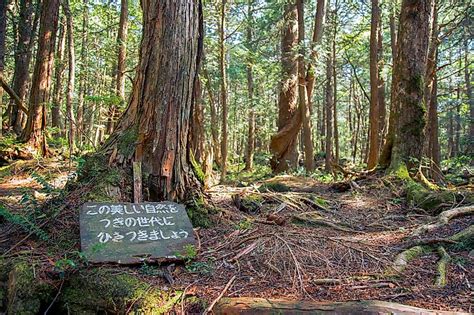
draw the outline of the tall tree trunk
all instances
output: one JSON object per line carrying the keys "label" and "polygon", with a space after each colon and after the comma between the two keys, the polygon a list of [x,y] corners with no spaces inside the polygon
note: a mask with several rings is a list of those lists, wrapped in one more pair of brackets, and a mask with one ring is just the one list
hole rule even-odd
{"label": "tall tree trunk", "polygon": [[377,164],[379,156],[379,147],[380,143],[379,134],[379,122],[380,118],[379,103],[379,81],[378,58],[378,32],[380,21],[380,9],[378,0],[372,0],[371,19],[370,46],[370,109],[369,118],[370,122],[369,137],[369,150],[367,166],[370,169],[374,168]]}
{"label": "tall tree trunk", "polygon": [[466,95],[468,99],[469,111],[469,135],[467,147],[467,154],[474,154],[474,96],[472,91],[471,78],[470,67],[468,67],[469,53],[469,46],[468,39],[469,35],[467,33],[468,29],[466,25],[464,28],[463,40],[464,52],[464,71],[466,90]]}
{"label": "tall tree trunk", "polygon": [[204,77],[206,81],[206,87],[208,94],[210,110],[211,122],[211,133],[213,154],[215,163],[220,167],[221,165],[220,153],[219,136],[219,121],[218,117],[217,106],[213,92],[209,74],[204,63],[202,69]]}
{"label": "tall tree trunk", "polygon": [[[27,94],[27,90],[29,79],[29,65],[31,60],[32,50],[32,43],[34,23],[34,19],[38,21],[38,15],[36,14],[33,20],[34,10],[33,0],[20,0],[19,5],[18,38],[14,56],[15,64],[13,79],[13,89],[22,101],[25,101]],[[25,116],[18,108],[13,100],[10,101],[9,118],[9,124],[17,134],[21,134],[23,128],[23,124],[25,120]]]}
{"label": "tall tree trunk", "polygon": [[336,65],[337,67],[336,60],[336,47],[337,25],[337,7],[335,7],[333,15],[333,22],[334,24],[333,28],[332,51],[332,67],[333,75],[332,73],[333,85],[333,110],[334,140],[334,159],[337,164],[339,163],[339,137],[338,124],[337,101],[337,78]]}
{"label": "tall tree trunk", "polygon": [[248,51],[247,64],[246,70],[247,72],[247,85],[249,106],[248,129],[247,148],[246,153],[245,166],[245,170],[249,170],[249,171],[253,169],[253,163],[255,148],[255,115],[254,92],[253,67],[253,63],[254,61],[252,49],[253,41],[253,30],[254,25],[253,16],[253,0],[248,0],[247,22],[246,41],[246,47]]}
{"label": "tall tree trunk", "polygon": [[75,59],[74,36],[74,31],[73,20],[72,15],[70,9],[69,0],[66,0],[63,2],[64,12],[66,16],[67,26],[67,35],[68,57],[68,79],[66,99],[66,112],[68,124],[68,139],[70,153],[76,151],[76,122],[73,110],[73,103],[75,83],[75,73],[76,63]]}
{"label": "tall tree trunk", "polygon": [[302,134],[303,138],[305,158],[305,167],[307,171],[312,171],[314,167],[314,152],[312,138],[311,115],[309,105],[307,101],[307,95],[306,84],[307,86],[305,60],[304,38],[305,34],[304,27],[304,0],[297,0],[298,22],[298,45],[299,49],[298,62],[298,87],[299,109],[301,111],[303,130]]}
{"label": "tall tree trunk", "polygon": [[395,22],[395,13],[394,4],[392,3],[391,13],[389,21],[391,45],[392,65],[391,85],[390,90],[390,108],[389,121],[386,138],[380,155],[378,164],[382,167],[386,168],[390,165],[390,161],[392,152],[393,144],[395,136],[397,116],[398,110],[395,105],[395,93],[394,66],[397,55],[397,28]]}
{"label": "tall tree trunk", "polygon": [[79,83],[78,100],[76,110],[76,117],[77,141],[79,146],[82,147],[83,142],[85,133],[84,124],[84,115],[85,107],[84,105],[86,89],[86,81],[88,68],[87,67],[87,54],[88,32],[88,27],[89,19],[88,15],[89,9],[88,10],[89,0],[83,0],[83,5],[82,38],[80,58],[80,70]]}
{"label": "tall tree trunk", "polygon": [[108,154],[110,163],[130,170],[133,160],[141,161],[144,173],[149,174],[148,183],[149,199],[153,201],[183,199],[190,196],[194,189],[200,187],[190,166],[190,145],[189,141],[190,115],[194,100],[196,83],[202,47],[202,14],[200,1],[190,0],[142,0],[141,4],[143,12],[143,34],[140,51],[140,59],[128,107],[101,151]]}
{"label": "tall tree trunk", "polygon": [[[117,39],[118,55],[117,59],[116,78],[116,82],[115,91],[121,106],[125,101],[125,68],[127,40],[128,28],[128,0],[121,0],[121,7],[119,25]],[[120,107],[115,104],[111,106],[111,114],[108,121],[107,128],[107,133],[111,134],[115,125],[115,120],[118,114],[119,108]]]}
{"label": "tall tree trunk", "polygon": [[382,22],[380,18],[378,25],[378,35],[377,42],[378,40],[377,48],[378,80],[378,98],[379,120],[379,144],[378,153],[382,149],[386,132],[386,114],[385,91],[385,82],[382,74],[384,65],[383,52]]}
{"label": "tall tree trunk", "polygon": [[[7,0],[0,0],[0,76],[4,77],[3,76],[5,57],[5,49],[6,29],[6,18],[7,4]],[[2,103],[3,97],[3,90],[4,89],[0,88],[0,136],[2,135],[3,129],[3,101]]]}
{"label": "tall tree trunk", "polygon": [[57,47],[56,59],[55,76],[55,83],[53,93],[52,103],[51,110],[51,121],[52,127],[58,128],[61,135],[63,132],[63,127],[61,114],[60,109],[62,101],[63,93],[63,89],[62,82],[65,69],[64,54],[65,50],[66,34],[66,21],[64,18],[59,27],[59,35],[58,37],[59,41]]}
{"label": "tall tree trunk", "polygon": [[430,177],[436,180],[439,180],[440,152],[438,136],[438,117],[437,82],[437,64],[439,40],[438,35],[438,16],[437,1],[435,1],[433,11],[431,31],[431,37],[429,49],[425,79],[425,103],[428,107],[428,123],[426,127],[426,154],[430,161]]}
{"label": "tall tree trunk", "polygon": [[296,150],[297,144],[297,135],[301,128],[302,119],[301,115],[301,111],[297,110],[297,77],[298,79],[297,52],[298,29],[297,20],[297,9],[294,0],[287,0],[285,4],[284,15],[284,23],[281,46],[282,80],[280,84],[280,89],[278,103],[278,130],[277,134],[273,135],[270,142],[270,150],[273,155],[271,162],[272,169],[276,174],[297,166],[297,154]]}
{"label": "tall tree trunk", "polygon": [[333,141],[332,137],[333,131],[333,123],[332,119],[333,113],[333,79],[332,77],[334,72],[333,67],[332,52],[328,49],[326,60],[326,90],[325,111],[326,115],[325,126],[325,170],[328,172],[332,171],[332,159]]}
{"label": "tall tree trunk", "polygon": [[398,47],[398,53],[394,68],[395,74],[395,102],[399,109],[397,127],[390,166],[394,171],[405,165],[409,170],[413,167],[417,169],[421,162],[424,139],[424,130],[426,123],[426,106],[424,102],[424,77],[426,73],[426,64],[430,31],[431,0],[403,0],[399,23],[398,43],[404,43]]}
{"label": "tall tree trunk", "polygon": [[19,138],[35,151],[44,156],[48,154],[48,149],[46,139],[46,107],[51,85],[51,79],[54,60],[54,53],[56,33],[58,25],[59,7],[59,0],[44,0],[42,4],[36,61],[32,81],[29,103],[28,117],[26,126]]}
{"label": "tall tree trunk", "polygon": [[227,80],[226,51],[225,38],[226,22],[227,0],[222,0],[221,7],[221,11],[219,27],[219,49],[220,57],[219,61],[221,81],[221,97],[222,119],[221,146],[221,180],[225,180],[225,178],[227,171],[228,140],[228,133],[227,129],[228,119]]}

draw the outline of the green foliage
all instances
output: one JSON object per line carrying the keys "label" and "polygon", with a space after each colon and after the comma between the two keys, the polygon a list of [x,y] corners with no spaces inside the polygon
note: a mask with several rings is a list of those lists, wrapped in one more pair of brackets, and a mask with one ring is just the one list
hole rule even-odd
{"label": "green foliage", "polygon": [[291,188],[287,185],[283,183],[275,181],[271,181],[273,182],[267,182],[261,185],[258,190],[260,191],[258,192],[287,192],[291,191]]}
{"label": "green foliage", "polygon": [[248,218],[247,218],[240,221],[236,224],[236,229],[241,230],[248,230],[252,228],[253,224],[252,220],[251,220]]}
{"label": "green foliage", "polygon": [[205,262],[200,261],[192,262],[186,264],[186,270],[192,273],[196,273],[205,276],[210,276],[214,270],[215,268],[214,263],[209,260]]}
{"label": "green foliage", "polygon": [[37,224],[31,221],[32,218],[28,218],[27,216],[12,213],[2,205],[0,203],[0,217],[3,217],[7,221],[18,226],[24,230],[25,232],[34,234],[42,240],[45,241],[49,239],[49,237],[47,233],[39,227],[38,228]]}

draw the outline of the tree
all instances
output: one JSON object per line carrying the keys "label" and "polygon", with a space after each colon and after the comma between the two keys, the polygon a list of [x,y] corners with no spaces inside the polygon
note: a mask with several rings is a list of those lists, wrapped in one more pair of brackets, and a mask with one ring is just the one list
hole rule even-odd
{"label": "tree", "polygon": [[430,30],[431,0],[404,0],[402,4],[399,22],[398,39],[398,52],[394,67],[395,106],[399,109],[394,143],[392,151],[390,169],[397,170],[405,167],[409,170],[414,167],[418,168],[421,161],[423,150],[426,107],[424,103],[424,78],[426,71],[426,65]]}
{"label": "tree", "polygon": [[194,100],[194,95],[202,47],[202,15],[200,2],[192,0],[165,1],[159,0],[142,0],[141,5],[143,12],[143,33],[140,51],[140,60],[127,109],[119,121],[116,128],[100,151],[107,156],[109,163],[125,169],[131,169],[133,161],[141,162],[144,171],[148,176],[149,200],[166,200],[183,199],[189,196],[193,189],[200,187],[191,168],[190,159],[190,147],[188,134],[190,129],[190,115]]}
{"label": "tree", "polygon": [[298,45],[299,49],[298,60],[298,88],[299,110],[301,111],[303,130],[303,138],[305,157],[305,167],[307,171],[312,171],[314,167],[314,157],[312,137],[311,115],[309,106],[307,100],[307,88],[305,60],[304,37],[305,33],[304,28],[304,4],[303,0],[298,0],[296,1],[298,16]]}
{"label": "tree", "polygon": [[59,0],[44,0],[42,4],[38,42],[35,67],[32,80],[29,104],[28,116],[26,126],[21,135],[20,139],[28,145],[32,150],[44,156],[48,154],[48,148],[46,140],[46,104],[48,100],[51,84],[52,71],[54,60],[54,53],[56,33],[58,25],[59,7]]}
{"label": "tree", "polygon": [[369,148],[368,163],[367,167],[370,169],[374,168],[377,164],[379,156],[379,145],[380,141],[379,134],[380,109],[379,98],[379,80],[378,47],[379,42],[378,35],[380,20],[380,10],[378,0],[372,0],[371,19],[370,48],[370,113]]}
{"label": "tree", "polygon": [[67,35],[68,57],[68,82],[67,86],[66,107],[66,112],[68,124],[68,134],[69,148],[70,152],[76,151],[76,130],[81,131],[81,129],[76,127],[76,121],[73,110],[73,103],[75,83],[75,74],[76,62],[75,58],[74,37],[74,30],[73,19],[69,4],[69,0],[65,0],[63,3],[67,24]]}
{"label": "tree", "polygon": [[[6,18],[7,4],[7,0],[0,0],[0,76],[3,76],[4,67],[5,51],[6,26]],[[2,118],[3,116],[3,105],[2,103],[3,89],[0,89],[0,135],[2,134],[3,124]]]}
{"label": "tree", "polygon": [[254,62],[252,54],[253,34],[253,0],[248,0],[247,20],[246,43],[247,48],[248,52],[248,57],[246,69],[247,73],[247,83],[249,106],[250,107],[248,121],[248,134],[246,155],[245,164],[246,162],[245,169],[248,170],[253,170],[253,163],[255,147],[255,117],[254,90],[253,67],[253,62]]}
{"label": "tree", "polygon": [[221,7],[220,6],[221,11],[219,27],[219,64],[221,83],[220,95],[221,99],[222,117],[221,147],[221,179],[224,180],[226,175],[227,169],[228,141],[228,135],[227,126],[228,122],[227,85],[227,79],[226,50],[225,38],[226,24],[226,9],[227,0],[222,0]]}
{"label": "tree", "polygon": [[66,21],[63,19],[59,27],[59,32],[57,50],[56,56],[55,77],[55,84],[53,92],[52,104],[51,109],[51,123],[52,127],[60,128],[62,134],[63,125],[60,108],[61,106],[63,94],[62,87],[62,82],[65,69],[64,54],[65,50],[66,34],[65,27],[66,29]]}
{"label": "tree", "polygon": [[280,84],[280,89],[278,101],[278,132],[271,137],[270,149],[273,155],[271,163],[272,170],[277,173],[285,171],[297,165],[297,158],[296,145],[297,135],[301,127],[301,111],[297,111],[297,81],[298,75],[297,58],[298,58],[296,49],[298,37],[297,18],[297,8],[294,1],[289,0],[285,2],[284,17],[284,22],[281,46],[282,80]]}

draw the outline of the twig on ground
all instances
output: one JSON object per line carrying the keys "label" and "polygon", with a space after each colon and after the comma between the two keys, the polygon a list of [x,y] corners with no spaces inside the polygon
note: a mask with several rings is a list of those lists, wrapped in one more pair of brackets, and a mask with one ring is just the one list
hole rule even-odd
{"label": "twig on ground", "polygon": [[236,278],[235,274],[228,282],[224,288],[215,300],[213,300],[211,304],[209,306],[203,313],[203,315],[209,314],[211,312],[215,305],[224,295],[231,286]]}

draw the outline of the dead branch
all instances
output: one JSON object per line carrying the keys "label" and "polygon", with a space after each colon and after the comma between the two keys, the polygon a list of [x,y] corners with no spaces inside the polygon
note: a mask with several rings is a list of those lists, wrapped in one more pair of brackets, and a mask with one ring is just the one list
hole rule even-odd
{"label": "dead branch", "polygon": [[474,214],[474,204],[469,206],[459,207],[444,211],[439,214],[436,221],[432,223],[421,226],[415,230],[412,234],[412,236],[416,236],[426,232],[429,232],[434,230],[447,224],[451,219],[463,216],[470,215]]}

